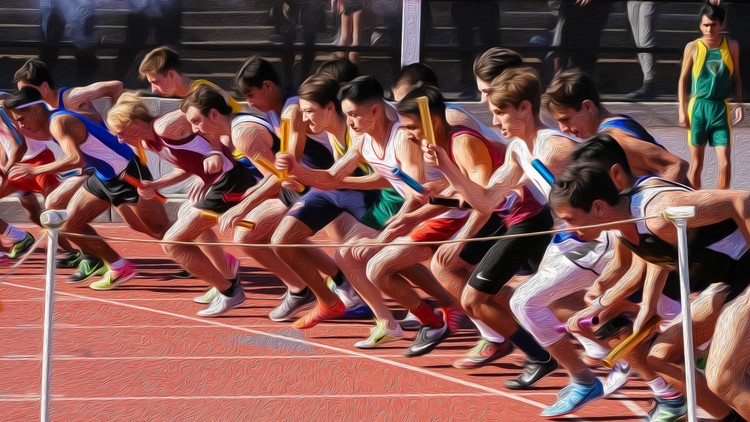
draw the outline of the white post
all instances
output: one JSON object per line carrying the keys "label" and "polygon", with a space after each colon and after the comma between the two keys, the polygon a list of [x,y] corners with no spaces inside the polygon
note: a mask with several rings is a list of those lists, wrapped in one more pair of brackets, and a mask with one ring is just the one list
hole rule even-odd
{"label": "white post", "polygon": [[687,207],[676,207],[668,208],[665,213],[666,217],[674,223],[677,228],[678,241],[679,274],[681,295],[682,319],[685,368],[687,399],[688,422],[697,422],[696,407],[695,364],[693,349],[692,322],[690,304],[690,287],[687,242],[687,224],[686,220],[695,216],[695,207],[689,206]]}
{"label": "white post", "polygon": [[422,4],[421,0],[403,0],[402,7],[402,28],[401,51],[401,66],[419,62],[420,58],[421,28],[421,10]]}
{"label": "white post", "polygon": [[56,252],[58,241],[59,230],[67,218],[67,211],[46,211],[41,215],[40,220],[43,226],[48,230],[49,238],[47,249],[45,300],[43,345],[42,356],[42,384],[40,421],[45,422],[49,422],[49,402],[51,354],[53,309],[55,281],[54,277],[56,265]]}

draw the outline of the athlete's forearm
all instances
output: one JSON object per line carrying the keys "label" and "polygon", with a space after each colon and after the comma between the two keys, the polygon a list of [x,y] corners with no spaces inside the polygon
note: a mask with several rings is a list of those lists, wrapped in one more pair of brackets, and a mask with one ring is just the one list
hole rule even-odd
{"label": "athlete's forearm", "polygon": [[64,158],[48,164],[35,167],[34,173],[38,175],[43,174],[50,174],[66,172],[67,171],[81,168],[83,164],[83,160],[79,158],[68,156]]}
{"label": "athlete's forearm", "polygon": [[153,184],[158,186],[157,189],[159,189],[174,185],[194,176],[181,169],[175,167],[171,172],[152,182]]}
{"label": "athlete's forearm", "polygon": [[246,191],[246,198],[234,207],[240,207],[242,215],[246,214],[264,201],[273,197],[279,193],[281,186],[281,181],[272,175],[265,178],[259,183]]}

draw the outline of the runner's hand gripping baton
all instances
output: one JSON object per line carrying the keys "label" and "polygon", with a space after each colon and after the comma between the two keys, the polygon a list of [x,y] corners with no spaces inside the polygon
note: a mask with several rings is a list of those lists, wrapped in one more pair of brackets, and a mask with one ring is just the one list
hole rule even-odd
{"label": "runner's hand gripping baton", "polygon": [[289,181],[294,185],[294,189],[298,192],[303,192],[305,188],[302,184],[294,180],[289,178],[285,173],[275,168],[273,164],[264,157],[259,154],[255,156],[253,161],[259,165],[264,168],[275,176],[282,181]]}
{"label": "runner's hand gripping baton", "polygon": [[611,369],[617,361],[621,359],[632,351],[632,350],[646,339],[658,328],[661,318],[657,315],[650,319],[641,329],[641,330],[632,334],[615,347],[602,361],[602,365],[609,369]]}

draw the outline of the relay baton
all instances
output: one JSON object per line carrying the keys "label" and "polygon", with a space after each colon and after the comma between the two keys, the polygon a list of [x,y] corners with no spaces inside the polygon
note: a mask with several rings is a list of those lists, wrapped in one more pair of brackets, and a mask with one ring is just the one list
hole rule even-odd
{"label": "relay baton", "polygon": [[7,114],[3,108],[0,108],[0,118],[4,124],[8,127],[9,130],[12,134],[15,140],[18,145],[22,145],[23,141],[20,135]]}
{"label": "relay baton", "polygon": [[288,144],[290,133],[290,118],[282,118],[280,128],[280,153],[288,153]]}
{"label": "relay baton", "polygon": [[[249,221],[241,220],[239,221],[238,221],[236,225],[247,229],[251,230],[255,228],[255,223]],[[220,217],[220,214],[213,211],[207,210],[200,210],[201,214],[206,217],[217,219]]]}
{"label": "relay baton", "polygon": [[435,145],[435,140],[434,131],[432,123],[431,116],[429,108],[429,101],[427,97],[423,96],[416,99],[419,107],[423,133],[425,137],[429,144]]}
{"label": "relay baton", "polygon": [[531,163],[534,169],[537,170],[544,179],[551,185],[555,184],[555,180],[554,176],[548,168],[538,159],[533,159]]}
{"label": "relay baton", "polygon": [[602,365],[610,370],[617,361],[621,359],[632,351],[637,346],[646,339],[657,329],[661,319],[659,316],[655,316],[645,324],[639,331],[632,334],[615,347],[602,361]]}
{"label": "relay baton", "polygon": [[471,205],[465,202],[461,203],[461,201],[453,198],[435,197],[430,196],[428,200],[430,204],[439,205],[447,207],[467,209],[472,209]]}
{"label": "relay baton", "polygon": [[259,165],[264,168],[275,176],[282,181],[288,181],[293,183],[294,187],[297,192],[303,192],[305,188],[302,184],[290,178],[283,172],[275,168],[273,164],[264,157],[259,154],[254,157],[254,161]]}
{"label": "relay baton", "polygon": [[[599,318],[595,316],[590,316],[592,317],[583,318],[578,322],[578,326],[582,328],[589,328],[599,323]],[[568,328],[566,324],[562,324],[556,327],[556,332],[563,333],[568,332]]]}
{"label": "relay baton", "polygon": [[[125,173],[119,178],[123,181],[137,188],[141,189],[143,188],[143,184],[141,180],[137,179],[130,175]],[[162,204],[166,204],[166,198],[162,195],[160,193],[156,192],[154,196],[157,201]]]}
{"label": "relay baton", "polygon": [[396,176],[412,189],[420,194],[424,194],[428,191],[418,182],[399,168],[393,168],[392,173]]}

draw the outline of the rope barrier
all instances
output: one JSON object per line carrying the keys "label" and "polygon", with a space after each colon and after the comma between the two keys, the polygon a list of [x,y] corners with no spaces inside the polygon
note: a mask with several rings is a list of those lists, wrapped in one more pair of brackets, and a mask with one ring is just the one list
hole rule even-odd
{"label": "rope barrier", "polygon": [[[341,248],[395,246],[424,246],[431,245],[436,246],[453,243],[463,243],[498,240],[552,234],[571,232],[571,229],[563,228],[536,232],[463,239],[452,239],[443,241],[407,242],[332,243],[331,242],[291,244],[251,243],[221,242],[200,242],[152,239],[136,239],[111,236],[91,235],[66,232],[61,232],[64,236],[73,238],[98,239],[114,242],[128,242],[158,244],[166,244],[196,246],[214,246],[264,248],[271,247],[278,248]],[[577,230],[612,226],[627,223],[632,223],[649,220],[665,218],[660,216],[649,216],[579,227]]]}

